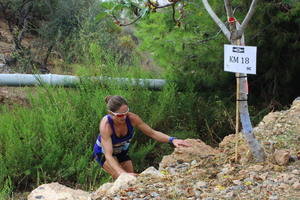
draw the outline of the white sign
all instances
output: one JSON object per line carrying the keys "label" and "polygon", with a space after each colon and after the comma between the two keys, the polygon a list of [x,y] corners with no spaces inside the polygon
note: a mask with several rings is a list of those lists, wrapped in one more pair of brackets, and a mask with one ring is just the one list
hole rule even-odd
{"label": "white sign", "polygon": [[224,71],[240,73],[252,74],[256,74],[256,57],[257,47],[251,46],[226,45],[225,43],[224,48]]}

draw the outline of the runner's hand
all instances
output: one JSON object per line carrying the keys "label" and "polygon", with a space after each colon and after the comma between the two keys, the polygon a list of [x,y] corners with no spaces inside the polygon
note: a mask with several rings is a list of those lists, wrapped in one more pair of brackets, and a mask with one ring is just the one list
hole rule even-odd
{"label": "runner's hand", "polygon": [[192,145],[184,140],[178,139],[174,139],[173,141],[173,145],[176,147],[191,147]]}
{"label": "runner's hand", "polygon": [[125,172],[121,173],[122,175],[123,173],[128,174],[134,176],[138,176],[140,174],[136,173],[132,173]]}

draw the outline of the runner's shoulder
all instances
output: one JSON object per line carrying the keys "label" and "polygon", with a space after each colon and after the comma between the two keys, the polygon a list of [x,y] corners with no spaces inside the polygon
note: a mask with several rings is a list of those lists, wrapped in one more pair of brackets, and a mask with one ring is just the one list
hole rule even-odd
{"label": "runner's shoulder", "polygon": [[140,117],[136,114],[131,112],[130,113],[129,111],[128,116],[133,126],[137,125],[138,124],[142,121]]}
{"label": "runner's shoulder", "polygon": [[106,135],[110,135],[112,134],[112,130],[110,125],[109,122],[108,117],[106,116],[104,116],[101,121],[100,124],[100,131],[101,135],[105,134]]}

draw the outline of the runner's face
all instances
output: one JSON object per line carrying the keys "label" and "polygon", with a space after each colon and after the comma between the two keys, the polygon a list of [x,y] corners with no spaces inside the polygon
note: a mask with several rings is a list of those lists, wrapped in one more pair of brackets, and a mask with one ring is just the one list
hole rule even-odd
{"label": "runner's face", "polygon": [[116,112],[111,112],[111,113],[113,116],[113,118],[119,121],[123,121],[125,120],[129,110],[129,107],[127,105],[123,104]]}

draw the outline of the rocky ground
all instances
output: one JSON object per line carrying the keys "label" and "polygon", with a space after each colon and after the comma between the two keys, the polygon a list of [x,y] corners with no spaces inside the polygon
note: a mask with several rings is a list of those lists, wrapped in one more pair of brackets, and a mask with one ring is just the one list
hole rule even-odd
{"label": "rocky ground", "polygon": [[59,198],[50,197],[53,193],[61,199],[71,200],[75,199],[79,200],[125,200],[129,199],[134,200],[165,200],[170,199],[175,200],[183,200],[187,199],[192,200],[203,199],[207,200],[220,199],[264,199],[268,200],[287,199],[300,199],[300,104],[300,100],[295,100],[289,110],[278,112],[273,112],[264,117],[262,121],[254,130],[255,134],[262,144],[265,150],[267,157],[266,161],[262,163],[255,163],[251,155],[250,151],[241,134],[239,135],[229,135],[220,143],[219,148],[215,149],[198,140],[187,140],[194,146],[186,148],[176,148],[172,154],[164,157],[160,164],[159,171],[152,167],[147,169],[137,177],[129,176],[121,176],[113,183],[107,183],[101,186],[97,191],[89,192],[74,190],[72,195],[72,189],[61,186],[57,183],[43,185],[36,189],[28,196],[28,200],[42,199],[47,200],[55,200]]}

